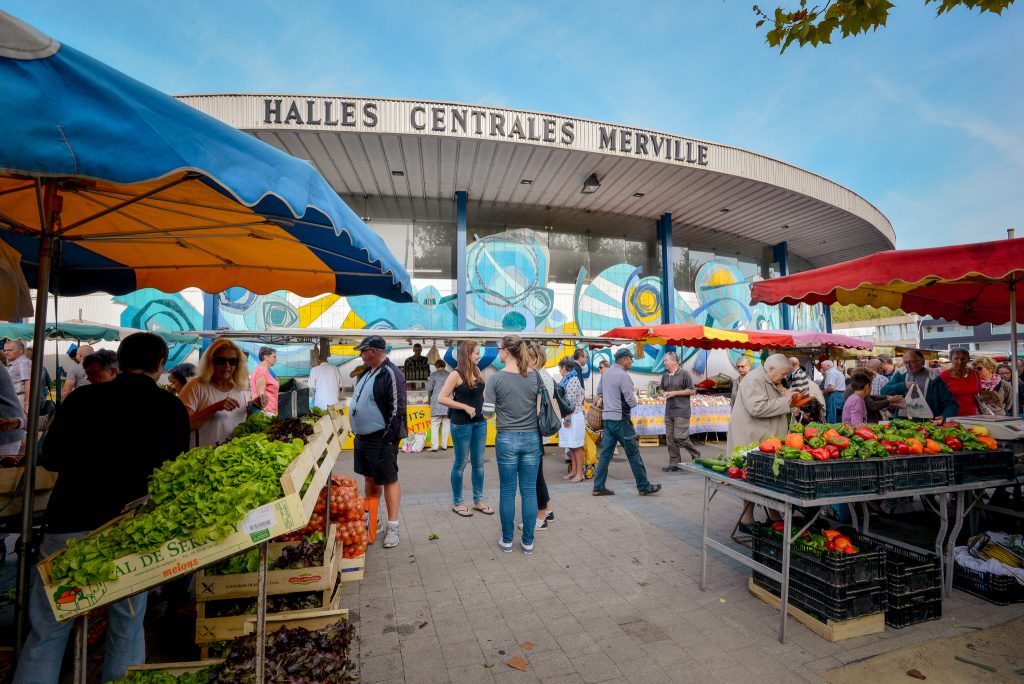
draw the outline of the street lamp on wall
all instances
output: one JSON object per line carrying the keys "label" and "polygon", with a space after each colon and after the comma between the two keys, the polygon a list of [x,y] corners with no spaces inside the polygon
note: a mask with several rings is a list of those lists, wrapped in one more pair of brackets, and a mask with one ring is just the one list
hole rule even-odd
{"label": "street lamp on wall", "polygon": [[600,182],[596,174],[597,173],[591,173],[585,180],[581,190],[582,194],[594,194],[600,187]]}

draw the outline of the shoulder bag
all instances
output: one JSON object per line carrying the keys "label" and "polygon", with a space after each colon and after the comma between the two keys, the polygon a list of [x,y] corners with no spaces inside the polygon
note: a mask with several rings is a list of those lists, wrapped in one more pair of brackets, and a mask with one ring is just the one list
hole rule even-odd
{"label": "shoulder bag", "polygon": [[[559,408],[559,411],[564,418],[567,418],[575,412],[575,408],[567,398],[565,384],[563,383],[559,383],[555,385],[554,392],[554,397]],[[568,376],[570,379],[572,376]]]}
{"label": "shoulder bag", "polygon": [[538,425],[540,433],[545,437],[549,437],[559,432],[562,424],[560,419],[556,414],[552,405],[546,389],[543,385],[540,377],[535,370],[535,375],[538,389],[538,393],[540,400],[540,405],[538,411]]}

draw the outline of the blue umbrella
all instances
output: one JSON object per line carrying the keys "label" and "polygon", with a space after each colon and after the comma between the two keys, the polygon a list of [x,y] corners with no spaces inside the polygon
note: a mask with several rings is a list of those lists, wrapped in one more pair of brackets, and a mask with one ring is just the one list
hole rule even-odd
{"label": "blue umbrella", "polygon": [[[5,108],[0,134],[0,240],[18,252],[24,276],[38,287],[34,339],[43,339],[48,294],[75,295],[100,291],[120,294],[148,286],[171,292],[194,286],[213,293],[237,285],[259,293],[285,288],[308,297],[330,292],[342,295],[372,294],[399,301],[411,301],[410,277],[381,240],[344,203],[312,166],[199,112],[47,36],[10,15],[0,12],[0,86]],[[30,541],[39,401],[39,392],[31,392],[22,537],[26,545]],[[27,554],[21,554],[18,578],[18,645],[23,631],[28,582]],[[43,344],[34,345],[32,388],[41,382]]]}

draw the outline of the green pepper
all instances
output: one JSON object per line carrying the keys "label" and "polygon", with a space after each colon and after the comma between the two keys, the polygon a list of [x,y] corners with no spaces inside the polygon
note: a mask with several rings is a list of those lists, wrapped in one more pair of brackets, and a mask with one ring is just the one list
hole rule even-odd
{"label": "green pepper", "polygon": [[853,458],[857,457],[858,453],[858,449],[854,447],[850,447],[841,450],[840,454],[842,458],[846,459]]}
{"label": "green pepper", "polygon": [[796,434],[804,434],[804,425],[798,422],[792,425],[789,432]]}
{"label": "green pepper", "polygon": [[808,440],[808,445],[812,448],[821,448],[826,446],[826,441],[821,437],[816,436]]}
{"label": "green pepper", "polygon": [[799,457],[800,460],[805,461],[813,461],[814,459],[813,455],[809,452],[801,451]]}
{"label": "green pepper", "polygon": [[845,423],[838,425],[836,429],[839,434],[845,437],[850,437],[854,434],[854,430],[852,426],[848,424]]}

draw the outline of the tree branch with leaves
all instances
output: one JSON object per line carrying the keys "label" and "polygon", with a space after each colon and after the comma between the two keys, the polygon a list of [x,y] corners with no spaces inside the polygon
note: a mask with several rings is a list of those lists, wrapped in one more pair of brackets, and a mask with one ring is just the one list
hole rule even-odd
{"label": "tree branch with leaves", "polygon": [[[809,44],[815,47],[821,44],[830,44],[834,33],[838,30],[844,38],[875,30],[886,25],[890,11],[895,5],[889,0],[829,0],[823,5],[808,6],[807,0],[800,0],[799,9],[789,11],[777,6],[770,15],[757,4],[752,7],[757,18],[756,27],[760,28],[770,21],[773,26],[766,34],[766,41],[771,48],[780,47],[780,54],[794,42],[802,47]],[[1016,0],[923,0],[924,4],[936,6],[936,14],[940,16],[958,7],[963,7],[970,11],[977,10],[982,14],[987,12],[999,15]]]}

